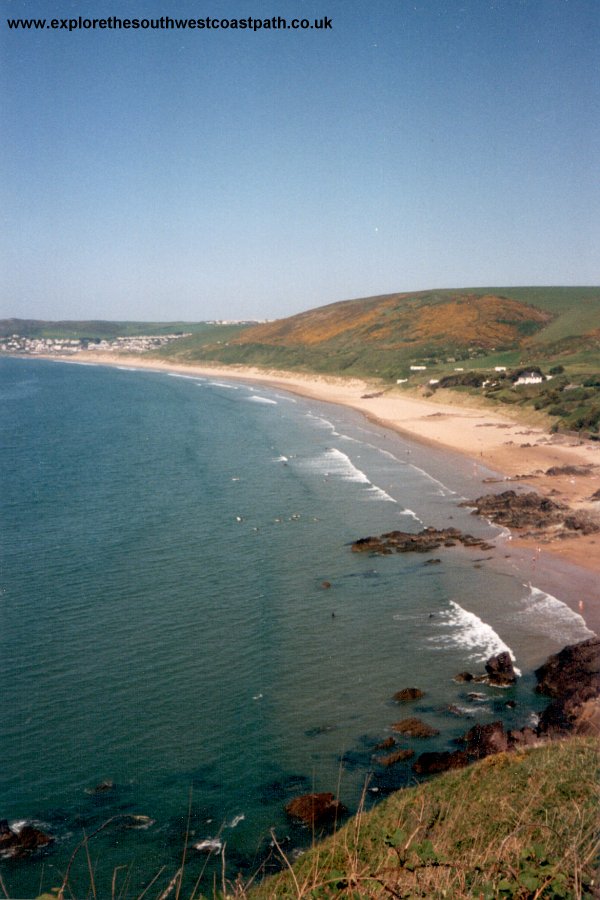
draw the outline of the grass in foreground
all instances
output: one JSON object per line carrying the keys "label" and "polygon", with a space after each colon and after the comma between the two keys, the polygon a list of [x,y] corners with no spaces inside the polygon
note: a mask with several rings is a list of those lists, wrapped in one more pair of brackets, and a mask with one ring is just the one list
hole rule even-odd
{"label": "grass in foreground", "polygon": [[494,756],[464,770],[450,772],[416,788],[397,792],[369,813],[356,816],[337,832],[301,857],[293,867],[246,893],[239,888],[237,897],[248,896],[252,900],[343,897],[354,898],[485,898],[528,898],[591,898],[600,896],[597,874],[599,817],[598,746],[593,739],[573,738],[528,751]]}

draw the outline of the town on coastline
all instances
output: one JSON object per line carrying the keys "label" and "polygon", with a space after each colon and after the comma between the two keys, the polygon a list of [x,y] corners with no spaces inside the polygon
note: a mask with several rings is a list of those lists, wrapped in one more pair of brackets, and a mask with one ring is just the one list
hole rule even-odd
{"label": "town on coastline", "polygon": [[73,354],[85,351],[139,353],[157,349],[175,340],[190,336],[191,332],[159,335],[143,335],[126,337],[120,336],[111,340],[95,338],[79,338],[75,339],[38,337],[25,337],[15,333],[0,343],[0,351],[7,353],[35,355],[43,355],[54,354],[58,355]]}

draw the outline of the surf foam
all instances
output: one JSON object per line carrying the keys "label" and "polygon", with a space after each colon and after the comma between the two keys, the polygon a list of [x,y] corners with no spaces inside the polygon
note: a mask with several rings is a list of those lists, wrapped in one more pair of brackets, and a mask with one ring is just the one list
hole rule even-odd
{"label": "surf foam", "polygon": [[[442,646],[455,646],[466,650],[473,661],[482,663],[491,657],[502,652],[508,652],[514,664],[515,657],[513,652],[492,627],[481,619],[475,614],[464,609],[455,601],[449,600],[450,608],[440,613],[446,634],[429,638],[430,642]],[[515,672],[520,676],[520,672],[515,666]]]}

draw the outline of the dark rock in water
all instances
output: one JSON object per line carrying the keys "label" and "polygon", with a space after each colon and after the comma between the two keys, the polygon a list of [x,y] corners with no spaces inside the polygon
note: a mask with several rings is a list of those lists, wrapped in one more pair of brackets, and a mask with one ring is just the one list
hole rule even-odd
{"label": "dark rock in water", "polygon": [[417,533],[394,531],[385,533],[378,537],[371,536],[359,539],[351,545],[352,552],[369,552],[375,554],[388,554],[394,551],[399,553],[410,552],[431,552],[438,549],[449,541],[453,542],[459,542],[468,547],[477,547],[488,550],[494,547],[483,540],[467,534],[462,534],[457,528],[438,529],[428,527]]}
{"label": "dark rock in water", "polygon": [[394,731],[411,736],[411,737],[426,738],[439,734],[439,731],[417,718],[407,718],[395,723],[391,726]]}
{"label": "dark rock in water", "polygon": [[43,848],[53,843],[54,838],[32,825],[25,825],[19,830],[14,830],[10,828],[7,820],[1,820],[0,825],[0,856],[18,859],[26,857]]}
{"label": "dark rock in water", "polygon": [[537,733],[546,734],[570,732],[598,734],[598,722],[600,718],[600,638],[595,636],[578,644],[568,646],[548,659],[535,673],[538,683],[536,691],[551,697],[553,701],[541,714]]}
{"label": "dark rock in water", "polygon": [[146,830],[155,824],[155,820],[146,815],[136,814],[130,814],[123,817],[122,823],[124,828],[139,830]]}
{"label": "dark rock in water", "polygon": [[424,696],[424,692],[417,688],[406,688],[394,693],[393,699],[397,702],[403,703],[418,700]]}
{"label": "dark rock in water", "polygon": [[86,793],[93,794],[99,794],[106,793],[115,789],[115,783],[111,780],[108,779],[101,782],[93,787],[86,789]]}
{"label": "dark rock in water", "polygon": [[374,750],[376,751],[389,749],[394,746],[395,746],[395,742],[394,738],[390,736],[383,741],[374,746]]}
{"label": "dark rock in water", "polygon": [[427,775],[435,774],[466,766],[469,762],[469,757],[467,753],[463,751],[455,751],[453,752],[443,751],[441,752],[427,752],[420,755],[413,765],[413,771],[418,774]]}
{"label": "dark rock in water", "polygon": [[322,581],[321,586],[322,589],[328,589],[332,587],[331,582],[327,580],[323,580],[325,581]]}
{"label": "dark rock in water", "polygon": [[[426,566],[441,564],[441,559],[439,558],[432,558],[427,560],[422,564]],[[452,542],[446,542],[445,541],[444,546],[452,546],[455,544]]]}
{"label": "dark rock in water", "polygon": [[296,819],[308,826],[328,825],[338,820],[348,812],[340,801],[335,799],[334,795],[329,792],[307,794],[293,798],[285,807],[285,811],[291,818]]}
{"label": "dark rock in water", "polygon": [[335,725],[318,725],[320,726],[315,726],[309,729],[305,730],[304,734],[308,737],[312,738],[335,731],[338,727]]}
{"label": "dark rock in water", "polygon": [[489,684],[497,686],[508,686],[516,682],[516,676],[510,654],[506,651],[504,651],[492,657],[485,663],[485,668],[489,678]]}
{"label": "dark rock in water", "polygon": [[467,672],[462,672],[455,675],[453,680],[460,683],[469,682],[473,681],[474,677],[471,673]]}
{"label": "dark rock in water", "polygon": [[377,764],[386,767],[392,766],[400,762],[408,760],[414,756],[415,751],[407,748],[408,749],[400,749],[388,755],[380,757],[375,757],[373,761]]}
{"label": "dark rock in water", "polygon": [[260,803],[269,804],[276,801],[282,801],[301,791],[306,791],[310,786],[310,781],[305,775],[296,774],[282,775],[282,777],[261,785],[259,789]]}
{"label": "dark rock in water", "polygon": [[459,740],[465,744],[465,751],[471,758],[480,759],[489,755],[506,751],[509,746],[508,736],[505,732],[502,722],[499,721],[484,725],[478,724],[472,728]]}

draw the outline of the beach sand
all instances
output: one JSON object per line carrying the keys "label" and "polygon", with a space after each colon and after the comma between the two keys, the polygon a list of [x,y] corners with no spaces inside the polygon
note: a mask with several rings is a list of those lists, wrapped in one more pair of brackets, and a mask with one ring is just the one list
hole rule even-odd
{"label": "beach sand", "polygon": [[[347,406],[361,412],[374,422],[395,430],[413,439],[466,455],[473,460],[473,477],[477,482],[479,465],[498,473],[498,482],[492,487],[481,478],[479,495],[498,490],[499,481],[509,490],[514,482],[572,507],[600,514],[600,503],[589,499],[600,487],[600,443],[579,441],[562,435],[551,435],[542,428],[526,425],[488,408],[464,404],[461,398],[448,402],[441,392],[429,398],[410,396],[400,389],[373,385],[359,379],[293,373],[247,366],[179,364],[154,358],[87,352],[67,359],[72,362],[123,366],[233,379],[273,386],[317,400]],[[511,547],[516,556],[535,561],[537,582],[543,572],[547,572],[547,592],[555,593],[557,584],[567,592],[557,595],[584,617],[589,628],[600,634],[600,534],[547,541],[512,536]],[[589,474],[582,476],[544,474],[550,467],[589,466]]]}

